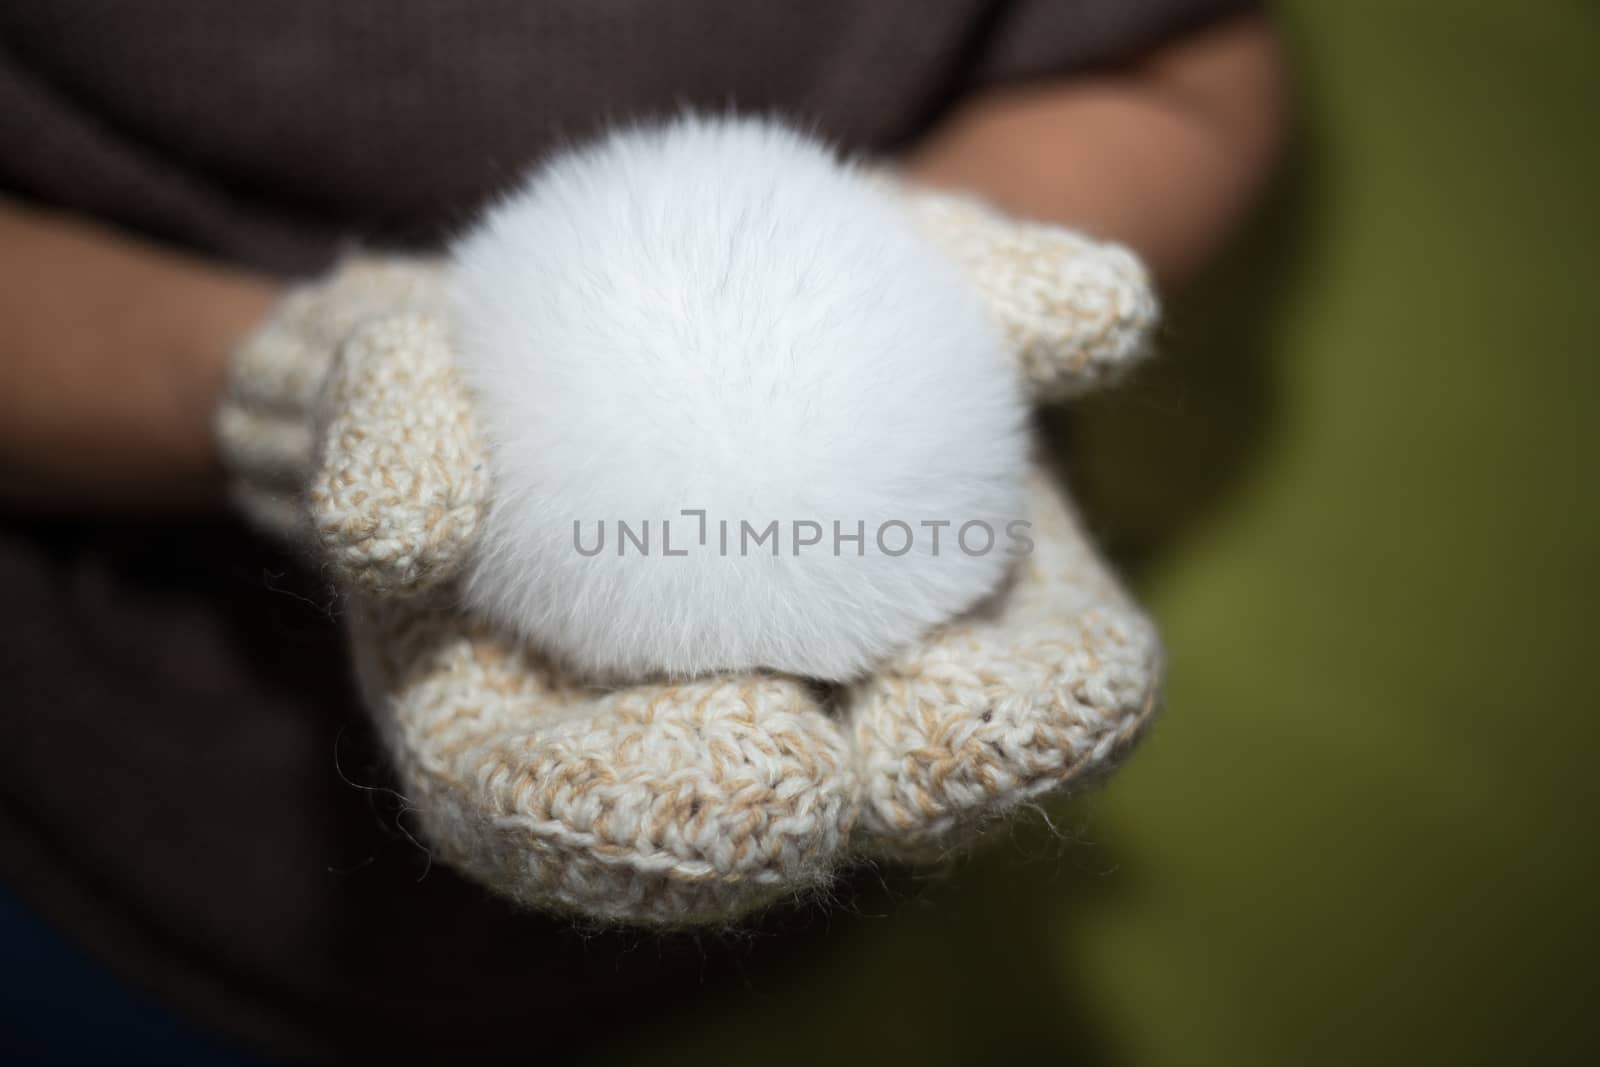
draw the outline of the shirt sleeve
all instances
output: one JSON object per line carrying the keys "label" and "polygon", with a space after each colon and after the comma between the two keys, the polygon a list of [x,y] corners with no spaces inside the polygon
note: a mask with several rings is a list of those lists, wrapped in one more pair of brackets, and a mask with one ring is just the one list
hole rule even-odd
{"label": "shirt sleeve", "polygon": [[1255,0],[1004,0],[995,7],[991,25],[981,39],[971,71],[972,85],[1015,80],[1113,63],[1204,23],[1259,6]]}

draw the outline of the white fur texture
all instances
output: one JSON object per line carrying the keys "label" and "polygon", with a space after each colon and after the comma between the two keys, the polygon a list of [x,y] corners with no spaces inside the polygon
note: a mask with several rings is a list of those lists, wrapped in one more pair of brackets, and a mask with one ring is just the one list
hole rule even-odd
{"label": "white fur texture", "polygon": [[[585,672],[604,677],[675,676],[764,667],[830,680],[848,679],[995,589],[1010,562],[1006,524],[1022,516],[1025,404],[998,332],[956,268],[914,231],[892,194],[809,138],[769,121],[684,117],[665,125],[625,130],[546,164],[457,244],[454,259],[460,363],[490,447],[493,502],[463,589],[469,603]],[[976,519],[996,532],[992,550],[970,555],[955,542],[959,527]],[[649,554],[620,539],[619,519],[637,535],[649,524]],[[779,555],[752,537],[777,520]],[[605,528],[601,554],[585,557],[574,544],[575,521],[586,550]],[[865,546],[834,540],[834,521],[847,536],[864,527]],[[982,547],[983,529],[971,526],[967,547]]]}

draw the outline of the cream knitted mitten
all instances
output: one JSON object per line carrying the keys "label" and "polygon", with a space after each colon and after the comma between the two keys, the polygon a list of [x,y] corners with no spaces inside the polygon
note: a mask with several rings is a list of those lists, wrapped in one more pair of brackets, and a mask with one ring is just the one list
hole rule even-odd
{"label": "cream knitted mitten", "polygon": [[[845,691],[838,712],[825,710],[813,685],[767,673],[602,689],[567,675],[531,648],[463,612],[455,587],[491,493],[472,404],[454,369],[442,267],[428,261],[355,259],[285,298],[269,323],[237,351],[217,427],[240,506],[261,524],[303,542],[341,590],[357,676],[427,842],[440,858],[513,900],[595,918],[664,925],[727,921],[769,900],[819,884],[854,853],[916,857],[952,849],[1019,803],[1116,761],[1148,718],[1159,678],[1157,635],[1087,542],[1059,481],[1040,468],[1030,482],[1034,551],[1004,590]],[[1072,395],[1110,380],[1142,352],[1157,310],[1145,273],[1131,254],[1055,227],[1012,222],[972,198],[913,191],[905,199],[919,226],[966,270],[1010,340],[1023,378],[1041,402]]]}
{"label": "cream knitted mitten", "polygon": [[444,276],[439,265],[418,261],[357,259],[285,298],[273,319],[237,352],[217,426],[242,508],[272,530],[303,540],[345,596],[347,626],[358,678],[431,848],[452,865],[520,901],[597,917],[666,923],[716,921],[825,878],[858,810],[855,770],[842,730],[819,712],[805,684],[790,678],[754,677],[598,691],[461,613],[453,584],[488,498],[481,443],[453,363],[443,316]]}
{"label": "cream knitted mitten", "polygon": [[[1082,777],[1110,771],[1129,748],[1153,713],[1161,675],[1161,646],[1153,625],[1132,600],[1086,537],[1058,473],[1039,461],[1029,480],[1033,549],[1009,585],[988,603],[934,632],[852,688],[847,705],[864,798],[857,845],[863,852],[905,860],[928,859],[970,842],[982,828],[1019,804]],[[920,190],[907,193],[909,207],[924,233],[961,265],[1004,330],[1028,390],[1041,405],[1067,399],[1113,382],[1146,354],[1160,312],[1147,273],[1131,252],[1055,226],[1010,220],[976,198]]]}

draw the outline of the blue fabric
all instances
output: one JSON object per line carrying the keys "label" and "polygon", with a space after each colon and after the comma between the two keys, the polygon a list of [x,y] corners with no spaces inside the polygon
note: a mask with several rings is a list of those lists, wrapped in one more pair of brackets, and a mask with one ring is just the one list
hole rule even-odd
{"label": "blue fabric", "polygon": [[186,1022],[175,1017],[86,958],[10,896],[0,892],[0,1046],[0,1057],[13,1064],[159,1064],[171,1067],[237,1067],[257,1062],[223,1047]]}

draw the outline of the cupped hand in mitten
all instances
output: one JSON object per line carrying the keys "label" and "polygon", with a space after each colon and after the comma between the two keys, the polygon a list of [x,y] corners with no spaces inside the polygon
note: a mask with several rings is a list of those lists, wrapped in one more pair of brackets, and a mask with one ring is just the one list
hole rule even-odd
{"label": "cupped hand in mitten", "polygon": [[[1020,559],[1007,585],[984,603],[902,651],[846,691],[846,721],[858,763],[863,800],[856,845],[865,854],[910,860],[935,858],[968,842],[1018,806],[1114,767],[1150,718],[1162,673],[1158,634],[1089,541],[1058,471],[1041,458],[1033,464],[1028,487],[1029,551]],[[917,190],[904,192],[906,204],[927,236],[961,265],[1001,328],[1027,392],[1041,405],[1072,397],[1113,382],[1146,352],[1158,305],[1145,270],[1130,252],[1059,227],[1011,220],[975,198]]]}
{"label": "cupped hand in mitten", "polygon": [[598,919],[669,925],[725,921],[751,908],[827,880],[842,853],[858,809],[855,761],[841,728],[821,710],[814,688],[800,679],[757,673],[676,683],[593,686],[463,607],[460,584],[491,496],[484,444],[458,370],[448,313],[447,270],[437,262],[360,257],[288,295],[267,325],[236,352],[217,428],[240,506],[265,527],[300,541],[339,589],[358,679],[427,844],[439,857],[498,892],[524,903]]}

